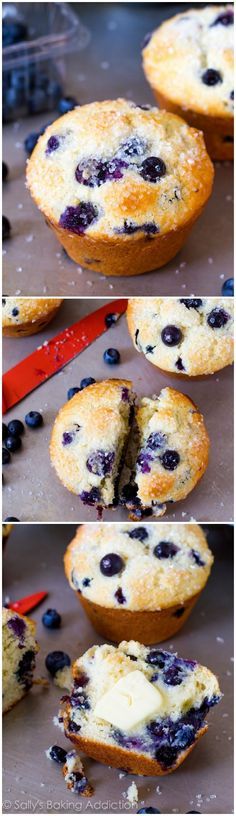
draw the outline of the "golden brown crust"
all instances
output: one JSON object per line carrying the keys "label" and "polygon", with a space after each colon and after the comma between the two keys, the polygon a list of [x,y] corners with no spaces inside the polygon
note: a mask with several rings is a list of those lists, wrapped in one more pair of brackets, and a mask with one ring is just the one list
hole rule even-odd
{"label": "golden brown crust", "polygon": [[168,639],[177,633],[186,622],[194,606],[198,599],[200,592],[193,597],[185,601],[182,607],[178,604],[158,611],[132,611],[128,609],[108,608],[91,602],[82,595],[81,593],[77,592],[78,599],[89,618],[96,631],[104,638],[116,643],[118,643],[127,637],[131,640],[136,640],[142,642],[146,645],[156,644]]}
{"label": "golden brown crust", "polygon": [[169,98],[152,87],[152,89],[156,100],[160,108],[173,113],[185,119],[189,125],[203,131],[206,148],[209,155],[214,161],[229,161],[234,159],[234,119],[230,120],[229,117],[214,117],[211,115],[201,114],[189,109],[184,104],[182,107],[171,102]]}
{"label": "golden brown crust", "polygon": [[[62,299],[26,298],[19,298],[5,298],[5,304],[2,309],[2,327],[3,335],[9,337],[19,337],[31,335],[36,333],[42,331],[55,316],[63,301]],[[11,313],[16,307],[18,314],[15,316]]]}
{"label": "golden brown crust", "polygon": [[195,746],[198,741],[208,729],[207,724],[198,731],[196,737],[195,742],[188,748],[179,754],[176,762],[171,768],[164,770],[160,763],[146,755],[130,750],[121,747],[82,737],[79,733],[75,734],[70,732],[68,720],[65,719],[64,723],[66,736],[81,750],[97,761],[117,768],[121,768],[130,773],[146,776],[161,776],[169,774],[178,768],[184,761]]}

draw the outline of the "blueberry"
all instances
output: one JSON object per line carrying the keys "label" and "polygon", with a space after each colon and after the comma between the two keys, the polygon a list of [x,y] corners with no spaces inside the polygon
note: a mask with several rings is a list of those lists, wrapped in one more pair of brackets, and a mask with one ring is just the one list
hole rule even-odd
{"label": "blueberry", "polygon": [[118,554],[114,553],[108,553],[101,559],[100,564],[100,570],[104,576],[108,577],[112,577],[115,575],[120,573],[124,568],[125,564],[122,558]]}
{"label": "blueberry", "polygon": [[230,9],[220,14],[211,25],[212,28],[216,25],[220,24],[224,26],[226,26],[233,25],[234,19],[234,17],[233,10]]}
{"label": "blueberry", "polygon": [[145,142],[140,137],[136,136],[136,137],[131,138],[121,146],[120,150],[125,156],[132,157],[140,156],[144,153],[146,146]]}
{"label": "blueberry", "polygon": [[2,181],[5,182],[7,180],[9,172],[7,164],[3,161],[2,162]]}
{"label": "blueberry", "polygon": [[152,432],[149,436],[146,443],[147,447],[151,449],[151,450],[155,450],[164,446],[166,442],[166,435],[160,432]]}
{"label": "blueberry", "polygon": [[143,451],[141,451],[138,456],[137,459],[137,464],[138,468],[143,474],[147,474],[151,471],[151,467],[150,463],[154,460],[153,459],[152,455],[147,452]]}
{"label": "blueberry", "polygon": [[5,19],[3,19],[2,25],[2,40],[3,48],[14,45],[27,39],[28,30],[27,32],[27,26],[22,22],[12,19],[9,17]]}
{"label": "blueberry", "polygon": [[5,445],[8,450],[9,451],[14,453],[15,452],[20,449],[20,448],[22,444],[21,439],[20,437],[12,436],[9,435],[5,440]]}
{"label": "blueberry", "polygon": [[7,217],[3,215],[2,216],[2,239],[3,241],[9,239],[11,231],[11,226],[9,221]]}
{"label": "blueberry", "polygon": [[32,685],[32,672],[35,666],[35,655],[33,649],[26,651],[23,656],[19,664],[16,674],[17,681],[22,684],[27,691]]}
{"label": "blueberry", "polygon": [[142,542],[148,538],[148,533],[145,527],[140,526],[129,532],[128,533],[129,537],[132,539],[136,539]]}
{"label": "blueberry", "polygon": [[6,437],[7,437],[8,433],[8,426],[4,423],[2,423],[2,436],[3,442]]}
{"label": "blueberry", "polygon": [[6,448],[2,448],[2,465],[8,464],[10,462],[11,458],[10,452]]}
{"label": "blueberry", "polygon": [[233,100],[234,100],[234,90],[232,90],[230,94],[230,99]]}
{"label": "blueberry", "polygon": [[19,420],[15,419],[17,420],[11,420],[8,424],[8,431],[10,435],[14,436],[18,436],[22,435],[24,431],[24,427],[23,423]]}
{"label": "blueberry", "polygon": [[15,306],[12,310],[12,315],[13,317],[17,317],[19,314],[19,309],[16,307]]}
{"label": "blueberry", "polygon": [[59,99],[57,107],[58,111],[61,115],[63,115],[74,109],[79,104],[75,98],[70,96],[66,96],[68,97],[63,97]]}
{"label": "blueberry", "polygon": [[80,498],[83,503],[92,506],[99,503],[101,500],[101,494],[99,488],[95,487],[94,487],[89,491],[84,491],[80,494]]}
{"label": "blueberry", "polygon": [[173,734],[172,745],[180,750],[183,750],[188,747],[192,744],[195,738],[195,734],[193,726],[185,723],[181,723],[175,727]]}
{"label": "blueberry", "polygon": [[72,443],[73,440],[75,435],[74,432],[63,432],[62,437],[62,445],[65,446]]}
{"label": "blueberry", "polygon": [[160,458],[161,463],[164,468],[171,471],[175,469],[178,465],[180,461],[180,457],[177,451],[173,450],[166,450]]}
{"label": "blueberry", "polygon": [[61,617],[59,613],[54,609],[49,609],[43,614],[42,618],[42,622],[45,627],[53,629],[57,629],[60,627],[61,623]]}
{"label": "blueberry", "polygon": [[144,180],[149,182],[156,183],[156,181],[166,174],[166,167],[165,163],[161,158],[152,156],[144,160],[139,171]]}
{"label": "blueberry", "polygon": [[85,588],[86,587],[90,586],[91,582],[91,579],[88,578],[84,578],[82,582],[82,584]]}
{"label": "blueberry", "polygon": [[189,309],[193,308],[196,310],[202,306],[202,299],[198,298],[181,298],[180,301],[180,303],[184,304],[188,310]]}
{"label": "blueberry", "polygon": [[233,278],[229,278],[223,283],[221,291],[223,296],[234,296],[234,280]]}
{"label": "blueberry", "polygon": [[76,723],[75,721],[71,720],[70,720],[68,728],[69,732],[76,733],[80,730],[81,726]]}
{"label": "blueberry", "polygon": [[166,664],[166,660],[169,658],[168,653],[166,653],[160,650],[150,650],[146,658],[146,660],[149,664],[159,668],[159,669],[163,669],[164,668]]}
{"label": "blueberry", "polygon": [[83,378],[80,383],[80,389],[83,389],[90,385],[95,383],[96,381],[93,377],[89,377],[87,378]]}
{"label": "blueberry", "polygon": [[67,393],[67,400],[73,399],[72,398],[73,396],[81,390],[80,387],[70,387]]}
{"label": "blueberry", "polygon": [[178,755],[178,751],[170,746],[166,745],[163,745],[155,751],[155,755],[156,759],[163,767],[168,768],[172,766],[176,761]]}
{"label": "blueberry", "polygon": [[59,221],[60,226],[65,229],[69,231],[79,235],[83,234],[88,227],[97,219],[98,213],[97,207],[93,206],[93,204],[89,202],[80,202],[77,206],[73,207],[69,205],[61,215]]}
{"label": "blueberry", "polygon": [[182,338],[182,334],[181,330],[177,327],[173,325],[168,325],[162,330],[161,334],[161,338],[163,343],[168,346],[173,346],[177,345],[181,342]]}
{"label": "blueberry", "polygon": [[53,135],[49,137],[47,144],[46,151],[46,155],[50,155],[51,153],[56,151],[58,149],[60,142],[58,137],[54,135]]}
{"label": "blueberry", "polygon": [[138,814],[160,814],[160,811],[154,807],[150,806],[146,807],[144,807],[138,810],[137,813]]}
{"label": "blueberry", "polygon": [[180,608],[176,610],[177,611],[173,613],[176,618],[181,618],[185,611],[185,608],[184,607],[180,607]]}
{"label": "blueberry", "polygon": [[47,669],[52,676],[55,676],[56,672],[62,669],[66,666],[70,666],[71,662],[69,655],[62,651],[53,651],[48,654],[45,660],[45,664]]}
{"label": "blueberry", "polygon": [[88,458],[86,462],[87,469],[93,474],[101,476],[105,476],[111,472],[115,456],[114,452],[106,452],[99,450],[93,452]]}
{"label": "blueberry", "polygon": [[110,348],[106,350],[105,351],[103,355],[104,362],[110,365],[115,365],[119,363],[120,361],[120,354],[118,350],[116,349]]}
{"label": "blueberry", "polygon": [[208,316],[207,321],[208,325],[213,329],[217,328],[221,328],[226,325],[228,321],[230,316],[228,314],[223,308],[219,308],[217,307],[212,310]]}
{"label": "blueberry", "polygon": [[164,680],[167,685],[174,686],[174,687],[180,685],[183,681],[185,674],[182,667],[174,664],[167,669],[164,674]]}
{"label": "blueberry", "polygon": [[[129,389],[126,387],[122,387],[121,396],[123,402],[129,402]],[[130,409],[132,412],[132,405]]]}
{"label": "blueberry", "polygon": [[119,604],[124,604],[126,601],[126,599],[122,591],[121,587],[119,587],[114,594],[115,597]]}
{"label": "blueberry", "polygon": [[185,371],[185,368],[183,364],[182,359],[181,357],[178,357],[176,362],[175,364],[176,368],[180,371]]}
{"label": "blueberry", "polygon": [[157,558],[162,559],[173,558],[179,550],[179,548],[174,544],[170,542],[166,541],[160,541],[155,547],[153,551],[153,553]]}
{"label": "blueberry", "polygon": [[50,749],[49,754],[50,752],[50,758],[56,762],[60,764],[64,764],[66,761],[67,751],[60,747],[61,746],[53,745]]}
{"label": "blueberry", "polygon": [[19,522],[19,519],[16,517],[9,517],[5,518],[4,522]]}
{"label": "blueberry", "polygon": [[36,411],[30,411],[25,417],[25,419],[26,425],[32,429],[35,429],[41,427],[43,423],[43,419],[42,414]]}
{"label": "blueberry", "polygon": [[26,624],[23,618],[22,618],[15,616],[8,621],[7,625],[9,629],[13,631],[14,635],[19,639],[24,641],[25,637]]}
{"label": "blueberry", "polygon": [[42,134],[44,131],[44,127],[43,130],[38,132],[33,132],[28,135],[24,141],[24,146],[26,153],[30,156],[34,149],[37,143],[39,138]]}
{"label": "blueberry", "polygon": [[145,353],[148,354],[152,354],[153,352],[156,347],[156,346],[147,345],[146,350],[145,348]]}
{"label": "blueberry", "polygon": [[107,328],[109,328],[117,322],[119,315],[115,313],[110,313],[105,316],[105,324]]}
{"label": "blueberry", "polygon": [[198,552],[196,550],[192,549],[191,552],[192,557],[193,557],[195,562],[197,565],[202,567],[205,566],[205,563]]}
{"label": "blueberry", "polygon": [[222,82],[222,77],[220,73],[216,70],[211,68],[209,68],[203,73],[201,78],[203,83],[208,86],[214,86],[217,84]]}

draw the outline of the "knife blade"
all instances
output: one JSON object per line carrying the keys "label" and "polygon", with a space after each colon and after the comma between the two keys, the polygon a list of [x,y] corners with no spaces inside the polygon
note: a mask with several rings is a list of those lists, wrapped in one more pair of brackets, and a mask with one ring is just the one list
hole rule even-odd
{"label": "knife blade", "polygon": [[117,315],[117,320],[127,309],[127,299],[117,299],[108,303],[61,332],[53,338],[45,343],[3,375],[2,413],[4,414],[31,392],[59,371],[86,348],[109,328],[105,322],[106,316],[111,313]]}
{"label": "knife blade", "polygon": [[12,610],[21,614],[26,614],[40,604],[47,596],[49,592],[42,591],[25,597],[19,600],[14,602],[10,602],[7,604],[7,608]]}

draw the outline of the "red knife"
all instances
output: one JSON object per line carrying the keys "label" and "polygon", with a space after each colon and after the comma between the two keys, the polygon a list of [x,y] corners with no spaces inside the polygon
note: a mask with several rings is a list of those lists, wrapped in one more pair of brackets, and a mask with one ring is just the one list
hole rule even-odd
{"label": "red knife", "polygon": [[47,380],[61,369],[92,343],[95,339],[102,335],[108,328],[105,321],[106,316],[111,313],[117,315],[117,320],[127,309],[127,298],[111,301],[66,329],[43,345],[3,375],[3,389],[2,408],[4,414],[32,391]]}
{"label": "red knife", "polygon": [[39,592],[32,595],[27,596],[17,601],[8,603],[6,607],[10,609],[21,614],[26,614],[41,603],[47,596],[49,594],[46,592]]}

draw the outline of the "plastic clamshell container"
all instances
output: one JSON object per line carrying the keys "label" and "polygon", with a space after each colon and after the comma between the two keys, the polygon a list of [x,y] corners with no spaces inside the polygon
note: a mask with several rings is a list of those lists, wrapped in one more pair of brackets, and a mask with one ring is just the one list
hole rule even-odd
{"label": "plastic clamshell container", "polygon": [[[90,38],[89,31],[81,24],[80,19],[68,3],[46,2],[40,3],[36,2],[24,3],[3,3],[2,10],[3,21],[16,21],[27,25],[27,39],[18,43],[3,47],[3,122],[13,121],[21,116],[31,115],[55,109],[59,98],[64,92],[66,80],[66,55],[74,50],[79,51],[86,47]],[[68,86],[65,93],[69,94]]]}

